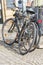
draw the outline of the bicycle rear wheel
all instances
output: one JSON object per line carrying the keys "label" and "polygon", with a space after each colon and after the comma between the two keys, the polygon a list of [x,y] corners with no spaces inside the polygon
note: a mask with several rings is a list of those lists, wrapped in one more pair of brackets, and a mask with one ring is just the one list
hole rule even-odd
{"label": "bicycle rear wheel", "polygon": [[4,24],[3,25],[2,30],[2,34],[3,40],[6,44],[10,45],[13,44],[18,33],[18,29],[17,26],[12,18],[11,18],[7,20],[6,20]]}
{"label": "bicycle rear wheel", "polygon": [[35,44],[37,49],[38,47],[38,45],[40,41],[41,33],[40,32],[40,28],[38,24],[36,22],[36,32],[37,30],[36,34],[37,32],[36,37],[36,43]]}
{"label": "bicycle rear wheel", "polygon": [[27,24],[24,30],[22,31],[20,36],[19,37],[19,42],[18,40],[19,44],[19,48],[20,54],[24,55],[25,54],[29,52],[33,49],[35,49],[34,46],[34,45],[36,38],[36,27],[34,23],[35,22],[31,22],[27,23]]}

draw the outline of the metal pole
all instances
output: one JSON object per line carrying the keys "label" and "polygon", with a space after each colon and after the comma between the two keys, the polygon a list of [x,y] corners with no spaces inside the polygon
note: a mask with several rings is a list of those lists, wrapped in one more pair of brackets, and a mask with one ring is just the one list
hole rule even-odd
{"label": "metal pole", "polygon": [[23,10],[23,0],[22,1],[22,12]]}
{"label": "metal pole", "polygon": [[38,18],[39,9],[38,6],[38,0],[37,1],[37,20]]}
{"label": "metal pole", "polygon": [[24,13],[24,1],[22,0],[22,10]]}

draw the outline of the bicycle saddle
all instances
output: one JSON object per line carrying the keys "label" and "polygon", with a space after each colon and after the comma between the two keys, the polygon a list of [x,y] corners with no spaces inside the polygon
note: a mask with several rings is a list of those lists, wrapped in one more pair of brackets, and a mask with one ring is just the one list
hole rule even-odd
{"label": "bicycle saddle", "polygon": [[35,14],[35,10],[34,12],[33,8],[26,8],[26,12],[31,14]]}

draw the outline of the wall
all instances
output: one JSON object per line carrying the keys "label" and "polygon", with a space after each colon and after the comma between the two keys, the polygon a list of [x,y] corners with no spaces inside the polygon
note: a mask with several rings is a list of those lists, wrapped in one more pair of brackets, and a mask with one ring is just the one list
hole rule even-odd
{"label": "wall", "polygon": [[34,0],[34,4],[32,5],[37,6],[43,6],[43,0]]}

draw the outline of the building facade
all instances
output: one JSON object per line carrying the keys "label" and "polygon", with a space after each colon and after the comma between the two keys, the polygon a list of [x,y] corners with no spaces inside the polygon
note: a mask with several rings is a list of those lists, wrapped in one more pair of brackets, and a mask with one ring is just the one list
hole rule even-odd
{"label": "building facade", "polygon": [[34,0],[34,6],[43,6],[43,0]]}
{"label": "building facade", "polygon": [[34,0],[34,6],[38,9],[36,9],[38,13],[38,19],[41,19],[42,20],[41,29],[41,34],[43,34],[43,0]]}
{"label": "building facade", "polygon": [[[14,13],[12,9],[13,8],[14,8],[13,2],[14,3],[15,2],[17,6],[18,4],[18,2],[17,1],[19,0],[0,0],[0,18],[1,24],[3,20],[4,21],[8,18],[9,18],[13,17],[13,13]],[[24,7],[23,9],[25,10],[25,6],[28,5],[26,6],[31,6],[32,1],[34,1],[33,4],[35,6],[42,6],[43,8],[43,0],[23,0],[23,3],[25,3],[27,2],[27,4],[24,4],[23,8]],[[42,11],[43,11],[43,10],[42,9]]]}
{"label": "building facade", "polygon": [[[16,5],[18,5],[18,1],[17,3],[18,0],[0,0],[0,16],[1,24],[3,20],[3,22],[7,19],[13,17],[14,10],[13,12],[12,8],[14,8],[13,2],[14,3],[15,1]],[[25,11],[25,7],[26,5],[31,6],[31,1],[29,0],[23,0],[23,8]],[[26,4],[26,2],[27,2],[27,3]]]}
{"label": "building facade", "polygon": [[0,19],[1,20],[2,20],[2,21],[1,21],[0,22],[2,23],[2,22],[3,21],[4,22],[6,19],[13,17],[13,12],[12,8],[14,8],[13,4],[11,4],[15,1],[13,0],[0,0]]}

